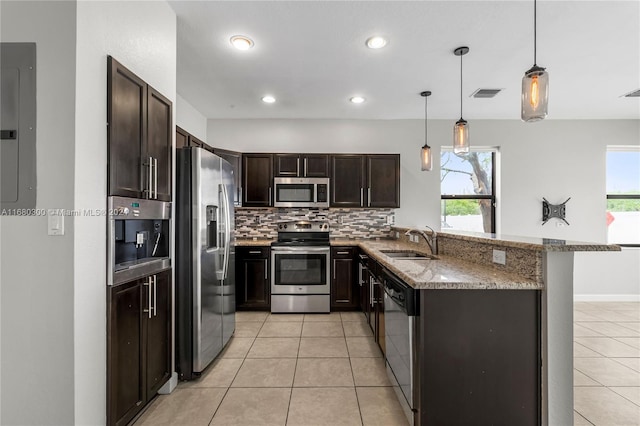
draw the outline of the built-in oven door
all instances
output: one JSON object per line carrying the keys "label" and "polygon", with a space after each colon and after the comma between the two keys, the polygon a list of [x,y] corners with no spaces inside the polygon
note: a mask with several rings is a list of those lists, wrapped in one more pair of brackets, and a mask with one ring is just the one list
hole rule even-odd
{"label": "built-in oven door", "polygon": [[326,247],[272,247],[271,254],[272,269],[271,294],[330,294],[330,274],[329,267],[330,247]]}

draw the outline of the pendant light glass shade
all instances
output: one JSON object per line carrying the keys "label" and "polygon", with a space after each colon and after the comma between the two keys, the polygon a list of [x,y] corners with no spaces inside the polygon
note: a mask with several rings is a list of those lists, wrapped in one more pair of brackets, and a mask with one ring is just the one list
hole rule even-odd
{"label": "pendant light glass shade", "polygon": [[544,67],[539,67],[536,62],[537,52],[537,1],[534,0],[534,64],[530,69],[525,72],[522,81],[521,108],[521,119],[525,122],[532,122],[542,120],[547,116],[548,112],[549,84],[549,76]]}
{"label": "pendant light glass shade", "polygon": [[542,120],[547,116],[548,112],[549,80],[548,74],[545,69],[537,66],[534,66],[526,72],[522,80],[522,98],[521,119],[526,122],[532,122]]}
{"label": "pendant light glass shade", "polygon": [[421,149],[421,170],[424,171],[431,171],[432,169],[432,156],[431,147],[425,144]]}
{"label": "pendant light glass shade", "polygon": [[428,109],[427,110],[428,101],[427,103],[428,97],[433,93],[430,91],[424,91],[419,94],[425,98],[425,143],[421,150],[421,171],[432,171],[432,152],[431,148],[428,144],[428,127],[427,129]]}
{"label": "pendant light glass shade", "polygon": [[454,141],[453,146],[455,154],[461,154],[468,153],[470,149],[469,138],[469,129],[468,122],[462,118],[456,122],[453,129],[454,133]]}
{"label": "pendant light glass shade", "polygon": [[469,136],[469,126],[467,121],[462,118],[462,100],[463,102],[462,94],[463,90],[462,77],[462,57],[469,52],[469,48],[465,46],[454,49],[454,53],[456,56],[460,56],[460,119],[455,123],[453,131],[453,148],[455,154],[461,154],[468,153],[470,149]]}

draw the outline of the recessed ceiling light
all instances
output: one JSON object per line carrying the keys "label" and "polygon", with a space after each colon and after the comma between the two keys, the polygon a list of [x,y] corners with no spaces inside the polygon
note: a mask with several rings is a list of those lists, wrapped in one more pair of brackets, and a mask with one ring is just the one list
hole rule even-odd
{"label": "recessed ceiling light", "polygon": [[374,49],[378,49],[382,48],[387,45],[387,41],[384,37],[378,36],[372,36],[366,40],[366,44],[368,48]]}
{"label": "recessed ceiling light", "polygon": [[360,96],[354,96],[350,98],[350,102],[354,103],[355,104],[360,104],[364,102],[365,100],[366,99]]}
{"label": "recessed ceiling light", "polygon": [[270,95],[264,95],[266,96],[262,97],[262,101],[266,103],[275,103],[276,101],[275,97],[274,97]]}
{"label": "recessed ceiling light", "polygon": [[232,37],[231,36],[230,41],[231,43],[236,49],[241,50],[248,50],[254,46],[254,42],[249,37],[240,35],[236,35]]}

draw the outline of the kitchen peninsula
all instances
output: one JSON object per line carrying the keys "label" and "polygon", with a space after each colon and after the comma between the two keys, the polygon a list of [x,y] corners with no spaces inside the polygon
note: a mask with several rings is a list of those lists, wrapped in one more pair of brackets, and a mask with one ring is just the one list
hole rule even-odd
{"label": "kitchen peninsula", "polygon": [[[415,326],[418,337],[415,350],[418,360],[414,378],[420,388],[416,394],[419,401],[413,408],[414,424],[436,424],[443,419],[459,423],[506,422],[503,424],[573,424],[573,252],[578,251],[619,251],[618,246],[536,238],[461,232],[442,232],[438,234],[438,251],[436,259],[429,259],[430,248],[421,237],[419,242],[409,242],[406,232],[409,228],[391,227],[390,239],[336,239],[331,241],[333,247],[358,247],[361,253],[374,261],[380,269],[419,292],[419,312]],[[428,257],[413,260],[388,256],[390,251],[421,253]],[[239,240],[238,245],[269,245],[267,240]]]}

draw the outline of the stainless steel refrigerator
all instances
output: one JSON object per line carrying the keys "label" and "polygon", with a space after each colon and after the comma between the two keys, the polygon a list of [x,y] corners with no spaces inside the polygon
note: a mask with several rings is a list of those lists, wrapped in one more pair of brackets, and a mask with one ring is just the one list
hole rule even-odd
{"label": "stainless steel refrigerator", "polygon": [[234,190],[233,169],[227,161],[196,146],[177,149],[176,221],[176,366],[182,380],[190,380],[197,377],[223,349],[235,331],[235,249],[233,244],[234,215],[233,198]]}

